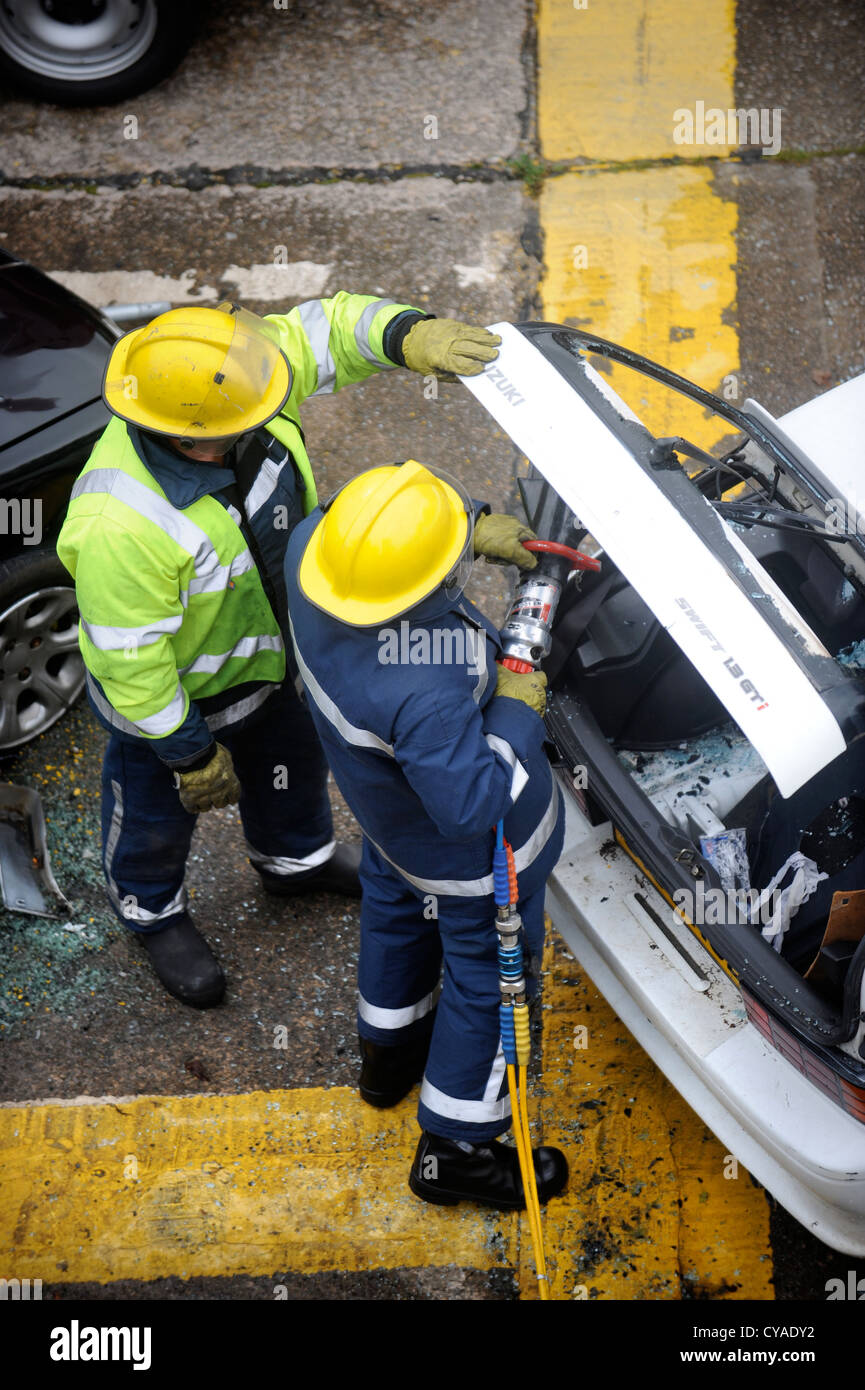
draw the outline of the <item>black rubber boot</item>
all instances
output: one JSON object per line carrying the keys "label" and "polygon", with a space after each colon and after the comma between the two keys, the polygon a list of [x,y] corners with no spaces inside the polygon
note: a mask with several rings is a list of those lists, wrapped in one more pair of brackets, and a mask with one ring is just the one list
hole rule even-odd
{"label": "black rubber boot", "polygon": [[431,1029],[423,1038],[408,1045],[387,1046],[359,1037],[362,1066],[359,1081],[360,1095],[366,1103],[379,1108],[388,1108],[395,1105],[407,1095],[418,1081],[422,1078],[430,1045]]}
{"label": "black rubber boot", "polygon": [[337,843],[334,854],[318,868],[303,874],[280,875],[259,870],[263,885],[267,893],[277,896],[294,897],[316,892],[328,892],[357,898],[361,897],[361,887],[358,874],[362,849],[359,844]]}
{"label": "black rubber boot", "polygon": [[[493,1140],[477,1145],[454,1141],[423,1131],[409,1177],[409,1186],[415,1195],[433,1204],[454,1205],[463,1199],[505,1210],[525,1210],[525,1202],[517,1149]],[[533,1153],[539,1201],[543,1203],[563,1190],[568,1178],[568,1164],[560,1149],[539,1146]]]}
{"label": "black rubber boot", "polygon": [[225,990],[225,978],[219,963],[205,940],[197,930],[188,914],[184,915],[160,931],[139,935],[158,977],[168,992],[185,1004],[201,1008],[217,1004],[222,1000]]}

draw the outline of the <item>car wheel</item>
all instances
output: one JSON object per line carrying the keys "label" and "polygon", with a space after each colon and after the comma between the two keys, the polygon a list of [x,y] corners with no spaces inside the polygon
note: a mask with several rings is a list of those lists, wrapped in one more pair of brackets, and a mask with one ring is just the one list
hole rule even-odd
{"label": "car wheel", "polygon": [[78,612],[72,579],[52,550],[46,548],[15,556],[0,565],[0,753],[17,748],[50,728],[79,696],[84,686],[85,670],[78,646]]}
{"label": "car wheel", "polygon": [[110,103],[131,97],[160,81],[179,63],[191,41],[197,17],[197,5],[172,3],[168,0],[0,0],[0,67],[21,91],[38,99],[66,105],[90,105]]}

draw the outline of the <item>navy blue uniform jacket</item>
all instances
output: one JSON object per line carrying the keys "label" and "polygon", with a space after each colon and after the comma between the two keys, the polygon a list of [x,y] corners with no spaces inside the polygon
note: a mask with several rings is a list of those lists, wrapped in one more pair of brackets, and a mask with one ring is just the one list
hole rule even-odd
{"label": "navy blue uniform jacket", "polygon": [[491,868],[495,822],[504,815],[505,833],[514,850],[521,898],[542,888],[562,848],[563,802],[543,749],[544,724],[524,702],[495,695],[497,657],[502,656],[498,634],[492,624],[464,596],[454,598],[441,589],[405,615],[372,629],[348,626],[312,604],[299,589],[297,573],[303,551],[323,512],[318,508],[293,531],[286,554],[286,592],[296,658],[314,720],[336,782],[364,832],[387,860],[420,892],[473,898],[493,892]]}

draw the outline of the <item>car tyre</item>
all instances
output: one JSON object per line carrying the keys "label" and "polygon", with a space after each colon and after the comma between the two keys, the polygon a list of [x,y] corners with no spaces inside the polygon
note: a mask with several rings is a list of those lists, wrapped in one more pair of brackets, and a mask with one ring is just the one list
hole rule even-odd
{"label": "car tyre", "polygon": [[0,754],[24,745],[50,728],[80,696],[85,682],[85,670],[78,646],[78,612],[73,581],[52,548],[46,547],[29,549],[0,563]]}
{"label": "car tyre", "polygon": [[21,92],[37,99],[63,105],[104,105],[128,99],[158,83],[178,65],[192,41],[200,14],[198,3],[180,4],[173,0],[90,0],[89,8],[78,0],[2,0],[0,7],[0,69]]}

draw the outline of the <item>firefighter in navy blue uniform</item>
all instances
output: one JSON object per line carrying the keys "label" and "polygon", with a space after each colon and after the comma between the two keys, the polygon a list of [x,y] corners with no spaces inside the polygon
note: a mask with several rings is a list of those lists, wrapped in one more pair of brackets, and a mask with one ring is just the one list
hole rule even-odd
{"label": "firefighter in navy blue uniform", "polygon": [[[450,1203],[465,1198],[512,1210],[524,1206],[516,1149],[496,1141],[510,1126],[510,1106],[499,1034],[499,986],[492,876],[493,826],[502,815],[518,872],[526,955],[537,962],[542,951],[544,887],[562,847],[564,807],[543,749],[544,676],[515,674],[495,663],[502,650],[495,627],[462,595],[475,553],[534,568],[535,558],[519,543],[533,534],[511,517],[491,516],[471,502],[455,478],[411,461],[364,472],[298,526],[290,540],[286,560],[286,584],[294,653],[333,776],[364,832],[358,1022],[362,1060],[360,1095],[372,1105],[393,1106],[423,1077],[418,1112],[422,1133],[409,1179],[413,1192],[431,1202]],[[535,1162],[542,1201],[561,1189],[568,1174],[562,1153],[540,1147]]]}

